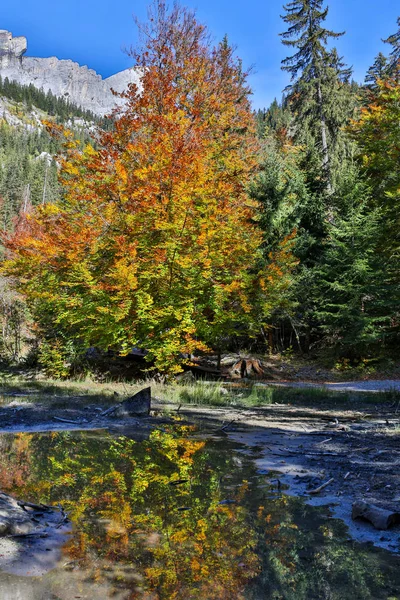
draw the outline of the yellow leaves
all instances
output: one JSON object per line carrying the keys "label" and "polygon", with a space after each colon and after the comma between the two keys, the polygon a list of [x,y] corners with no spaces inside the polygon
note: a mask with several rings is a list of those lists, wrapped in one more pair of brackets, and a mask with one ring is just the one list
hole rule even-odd
{"label": "yellow leaves", "polygon": [[125,296],[128,292],[136,290],[138,283],[138,279],[136,274],[137,270],[137,267],[134,263],[134,259],[136,255],[136,249],[132,249],[130,256],[121,258],[115,261],[113,268],[110,274],[110,278],[113,282],[113,284],[117,290],[120,290]]}
{"label": "yellow leaves", "polygon": [[122,161],[116,161],[114,166],[116,174],[121,181],[125,184],[127,183],[128,179],[128,175],[127,171],[125,167],[121,162]]}
{"label": "yellow leaves", "polygon": [[171,541],[178,544],[183,543],[187,541],[189,536],[189,532],[184,529],[182,529],[173,533],[170,537]]}
{"label": "yellow leaves", "polygon": [[111,313],[111,309],[108,307],[100,306],[96,306],[96,310],[98,313],[105,314],[109,314]]}
{"label": "yellow leaves", "polygon": [[74,474],[70,473],[65,473],[59,480],[59,484],[63,486],[70,487],[74,486],[76,481],[76,478]]}
{"label": "yellow leaves", "polygon": [[64,173],[74,176],[78,176],[80,172],[79,168],[74,164],[70,162],[67,162],[63,164],[64,169]]}
{"label": "yellow leaves", "polygon": [[[254,121],[240,63],[225,49],[209,51],[193,46],[195,55],[182,61],[178,56],[186,56],[187,46],[178,35],[174,41],[183,47],[176,56],[160,46],[165,68],[150,67],[144,74],[142,94],[133,89],[126,92],[127,103],[112,131],[100,133],[98,151],[89,144],[81,151],[69,132],[49,123],[52,132],[66,140],[66,155],[61,161],[60,181],[63,187],[63,199],[54,209],[36,210],[29,231],[14,239],[14,257],[7,268],[18,277],[23,290],[43,326],[62,325],[63,337],[86,346],[113,347],[123,350],[140,343],[148,352],[145,358],[163,372],[179,372],[183,355],[210,348],[215,340],[236,330],[238,324],[257,326],[260,310],[255,307],[257,294],[267,295],[274,279],[287,272],[283,263],[274,275],[265,273],[260,287],[255,267],[263,237],[256,225],[258,206],[246,194],[245,187],[256,166],[257,141],[254,135]],[[42,305],[38,302],[47,292],[51,278],[51,294]]]}

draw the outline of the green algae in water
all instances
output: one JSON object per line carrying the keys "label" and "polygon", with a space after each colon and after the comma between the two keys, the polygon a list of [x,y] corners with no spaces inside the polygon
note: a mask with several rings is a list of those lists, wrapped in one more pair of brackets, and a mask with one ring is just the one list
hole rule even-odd
{"label": "green algae in water", "polygon": [[116,436],[103,432],[57,432],[42,434],[1,435],[0,489],[34,503],[61,504],[71,517],[73,530],[63,546],[61,559],[53,570],[40,577],[24,577],[0,572],[0,592],[3,599],[52,600],[79,597],[87,600],[128,599],[277,600],[391,600],[400,599],[400,557],[349,541],[346,529],[341,521],[330,519],[325,509],[308,507],[301,500],[284,495],[277,487],[272,474],[260,476],[251,460],[235,450],[236,446],[225,441],[203,441],[195,438],[191,428],[178,426],[153,431],[148,439],[139,442],[126,436]]}

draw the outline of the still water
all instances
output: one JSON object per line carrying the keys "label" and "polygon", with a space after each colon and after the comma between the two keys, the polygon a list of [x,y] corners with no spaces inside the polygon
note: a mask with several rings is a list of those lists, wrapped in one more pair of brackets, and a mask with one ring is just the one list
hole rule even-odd
{"label": "still water", "polygon": [[4,434],[0,436],[0,489],[17,497],[37,503],[60,504],[69,514],[71,525],[58,549],[47,548],[53,564],[40,576],[8,570],[4,565],[0,573],[0,600],[134,600],[191,600],[326,600],[400,600],[400,557],[350,541],[343,523],[329,517],[327,510],[307,507],[302,500],[287,496],[278,486],[273,474],[262,474],[238,446],[223,440],[201,438],[192,428],[178,424],[154,431],[143,441],[104,432],[57,432],[42,434]]}

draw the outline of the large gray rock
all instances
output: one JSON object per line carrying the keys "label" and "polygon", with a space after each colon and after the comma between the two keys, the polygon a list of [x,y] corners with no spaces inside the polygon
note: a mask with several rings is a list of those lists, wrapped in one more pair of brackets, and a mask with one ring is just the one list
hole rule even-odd
{"label": "large gray rock", "polygon": [[27,40],[23,37],[13,37],[11,33],[5,30],[0,30],[0,74],[3,79],[7,78],[20,84],[25,85],[33,84],[37,88],[42,88],[46,92],[50,90],[54,95],[68,99],[79,106],[98,115],[104,115],[110,113],[117,106],[123,104],[124,100],[115,96],[111,90],[120,93],[126,90],[130,83],[134,83],[140,87],[140,71],[134,68],[127,69],[108,78],[104,79],[92,69],[69,60],[60,60],[56,57],[44,58],[27,57],[23,56],[27,48]]}
{"label": "large gray rock", "polygon": [[121,417],[148,416],[150,412],[151,402],[151,388],[149,387],[143,389],[131,397],[121,403],[110,412],[112,417]]}

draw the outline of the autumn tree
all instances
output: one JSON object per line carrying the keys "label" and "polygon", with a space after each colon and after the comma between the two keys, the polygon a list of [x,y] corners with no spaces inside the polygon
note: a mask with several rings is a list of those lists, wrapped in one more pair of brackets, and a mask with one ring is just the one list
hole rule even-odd
{"label": "autumn tree", "polygon": [[387,210],[392,210],[394,215],[398,209],[396,205],[400,192],[400,174],[399,170],[400,152],[400,134],[398,125],[400,118],[400,84],[392,79],[378,81],[378,93],[369,106],[363,108],[358,119],[351,122],[351,131],[359,146],[362,163],[369,177],[374,189],[374,195],[377,203],[386,205]]}
{"label": "autumn tree", "polygon": [[145,347],[159,370],[173,370],[179,357],[203,349],[243,325],[248,331],[258,326],[281,285],[286,285],[290,246],[285,241],[277,251],[277,261],[260,270],[258,260],[262,238],[254,219],[258,204],[247,197],[246,186],[256,164],[256,141],[245,71],[226,40],[213,48],[205,27],[197,22],[193,13],[176,5],[170,13],[160,0],[153,5],[148,23],[140,26],[142,46],[131,53],[142,74],[140,89],[132,84],[125,94],[126,107],[119,112],[114,131],[102,133],[98,151],[88,144],[83,153],[64,130],[68,150],[61,167],[62,200],[40,207],[29,218],[30,227],[7,241],[11,255],[6,267],[27,299],[32,312],[47,337],[78,343],[83,347],[94,346],[128,352],[133,345]]}

